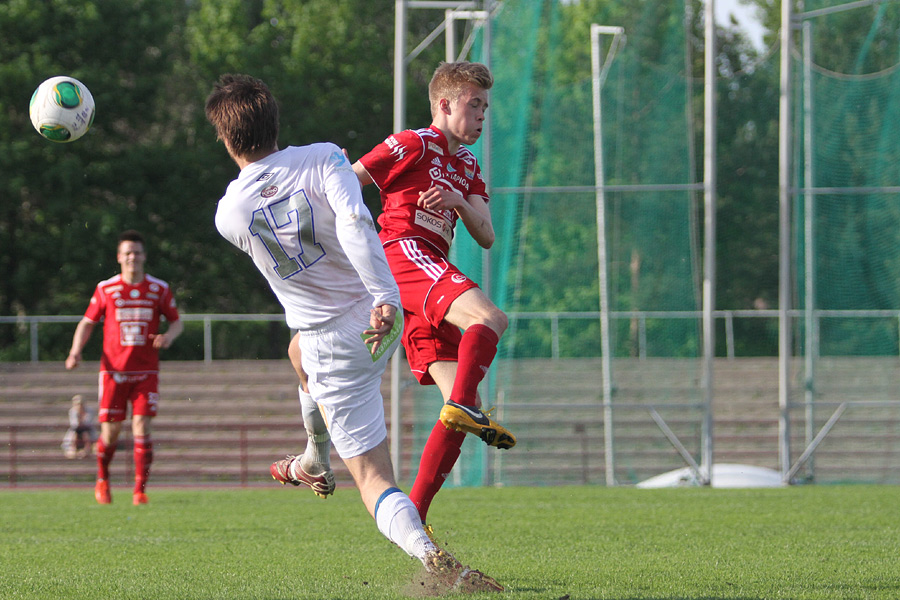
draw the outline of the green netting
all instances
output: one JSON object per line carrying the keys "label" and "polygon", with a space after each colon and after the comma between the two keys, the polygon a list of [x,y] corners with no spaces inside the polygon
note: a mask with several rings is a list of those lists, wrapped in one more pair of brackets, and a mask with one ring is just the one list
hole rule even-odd
{"label": "green netting", "polygon": [[[684,2],[638,2],[505,0],[493,19],[490,54],[477,42],[469,59],[490,62],[497,81],[491,95],[491,145],[473,148],[488,171],[497,241],[488,256],[460,230],[453,258],[512,318],[488,381],[480,387],[487,406],[497,405],[499,420],[520,433],[520,446],[511,452],[486,451],[482,445],[468,443],[450,484],[604,483],[608,458],[614,455],[614,478],[621,483],[633,482],[685,464],[648,413],[648,405],[698,462],[705,412],[700,385],[700,192],[687,190],[699,171],[692,136],[703,129],[691,120],[701,113],[690,67],[696,60],[684,32],[690,20]],[[794,350],[789,395],[791,461],[796,461],[839,404],[857,399],[814,455],[816,481],[895,481],[896,452],[873,453],[892,442],[899,408],[872,400],[896,400],[900,301],[900,117],[900,2],[883,2],[808,18],[812,41],[810,98],[804,98],[804,48],[799,27],[793,48],[792,131],[793,246],[791,256]],[[760,465],[779,467],[777,365],[762,361],[756,368],[717,375],[716,428],[726,428],[721,441],[715,438],[717,457],[734,451],[744,458],[746,427],[771,440],[770,449],[759,449]],[[599,309],[599,278],[590,33],[590,24],[623,27],[627,38],[610,64],[602,92],[604,184],[618,187],[605,193],[614,411],[603,411]],[[436,391],[410,386],[415,403],[417,456],[435,418]],[[770,88],[778,79],[777,47],[740,75],[740,87],[752,88],[754,73]],[[813,266],[815,330],[805,318],[807,246]],[[747,319],[743,330],[774,338],[778,319]],[[749,117],[752,126],[774,127],[771,106]],[[756,393],[732,389],[730,378],[758,378]],[[805,188],[813,188],[812,239],[807,240]],[[806,0],[804,11],[837,8],[841,1]],[[770,188],[772,212],[778,213],[778,178],[773,170]],[[720,97],[732,92],[732,81],[717,81]],[[602,36],[602,57],[611,51],[611,37]],[[865,464],[846,466],[863,455]]]}
{"label": "green netting", "polygon": [[[541,2],[520,2],[505,9],[493,25],[492,70],[495,76],[495,83],[491,93],[492,143],[494,150],[491,157],[484,157],[481,141],[472,148],[494,186],[517,185],[525,167],[526,137],[530,123],[527,118],[515,118],[530,114],[533,98],[533,73],[538,54],[537,43],[543,9]],[[498,306],[508,306],[508,286],[503,284],[514,258],[516,231],[521,218],[520,209],[514,195],[493,195],[490,204],[497,242],[490,255],[491,267],[485,270],[485,254],[461,225],[454,241],[451,258],[464,272],[487,289]],[[463,453],[447,485],[480,485],[489,478],[486,447],[480,444],[463,444]],[[422,421],[415,429],[415,452],[420,452],[431,430],[436,415],[435,406],[440,406],[440,396],[436,389],[419,389],[416,394],[417,405],[423,407],[415,413],[422,416]],[[503,156],[500,168],[494,171],[495,156]],[[482,50],[480,41],[475,52],[480,55]]]}
{"label": "green netting", "polygon": [[[493,132],[490,166],[492,207],[498,239],[491,253],[490,294],[501,307],[512,312],[574,312],[599,310],[595,192],[545,191],[549,188],[595,185],[589,24],[593,23],[625,26],[628,41],[613,61],[602,96],[606,185],[687,184],[692,176],[689,136],[688,80],[685,76],[684,5],[679,1],[632,15],[595,5],[589,20],[571,10],[562,14],[557,2],[507,2],[494,23],[490,61],[497,80],[492,96]],[[698,309],[696,248],[692,247],[692,197],[688,191],[663,191],[606,193],[611,311],[688,311]],[[697,321],[671,320],[651,324],[651,342],[656,356],[698,356]],[[542,337],[510,335],[504,350],[507,358],[547,355],[552,343],[548,334]],[[597,356],[598,323],[579,324],[581,342],[567,335],[567,353],[572,356]],[[456,259],[468,273],[482,273],[482,253],[462,234]],[[616,326],[616,355],[637,355],[627,319]],[[504,188],[532,188],[526,192],[505,193]],[[611,41],[602,40],[606,52]]]}
{"label": "green netting", "polygon": [[[795,216],[798,250],[798,306],[805,307],[809,289],[806,277],[806,252],[812,252],[813,305],[816,309],[832,311],[886,311],[900,309],[900,197],[896,191],[900,158],[900,70],[900,35],[900,4],[886,3],[809,19],[812,54],[807,58],[799,51],[795,53],[796,109],[795,163],[800,187],[820,190],[797,194]],[[819,320],[819,348],[804,348],[820,355],[898,355],[897,316],[869,314],[830,315]],[[841,2],[807,2],[807,11],[840,6]],[[806,240],[807,218],[812,219],[812,240]],[[833,51],[836,38],[842,52]],[[806,88],[811,90],[809,99],[802,96]],[[811,204],[812,215],[805,214]]]}
{"label": "green netting", "polygon": [[[471,148],[480,157],[491,187],[498,188],[520,186],[526,166],[529,136],[535,91],[534,72],[539,59],[538,42],[544,11],[543,2],[513,2],[492,23],[492,45],[490,61],[495,80],[491,93],[490,119],[492,152],[488,158],[484,154],[484,137]],[[454,259],[467,273],[487,287],[498,306],[508,305],[510,288],[504,281],[514,259],[516,232],[521,219],[521,208],[514,194],[492,194],[491,209],[497,241],[490,256],[490,269],[486,270],[484,252],[464,230],[460,231],[452,250]],[[485,61],[482,36],[478,37],[473,54],[473,60]],[[485,282],[486,275],[491,279]]]}
{"label": "green netting", "polygon": [[[683,2],[648,3],[648,10],[632,10],[597,1],[568,5],[554,1],[506,0],[492,22],[490,55],[487,59],[480,37],[470,58],[490,63],[496,81],[491,96],[490,156],[486,156],[483,141],[472,148],[489,175],[492,215],[497,237],[488,259],[460,227],[452,259],[487,290],[494,301],[512,317],[489,380],[480,388],[488,406],[497,405],[501,420],[512,425],[549,408],[566,418],[541,430],[524,430],[514,457],[467,443],[451,483],[528,483],[577,480],[603,482],[598,247],[595,182],[590,24],[624,26],[628,40],[613,58],[602,95],[605,185],[684,185],[692,182],[690,79],[686,77],[685,10]],[[700,350],[698,318],[629,319],[628,311],[695,311],[699,309],[695,202],[691,192],[668,188],[607,192],[606,207],[610,310],[615,311],[611,333],[615,356],[623,360],[614,367],[618,402],[696,403],[700,396],[695,375]],[[659,467],[684,465],[648,416],[625,410],[616,417],[617,429],[644,442],[623,447],[616,477],[627,482],[659,473]],[[694,409],[667,414],[692,449],[698,449],[701,414]],[[655,380],[643,379],[642,368],[630,359],[642,352],[674,361],[661,367]],[[417,453],[430,429],[428,403],[438,402],[430,391],[416,390],[425,416],[417,429]],[[553,457],[574,439],[586,450],[581,465],[561,465]],[[652,465],[643,463],[648,452],[666,457]],[[604,55],[611,50],[611,37],[601,39]]]}
{"label": "green netting", "polygon": [[[791,447],[794,461],[811,442],[812,433],[820,431],[838,404],[847,408],[804,472],[814,481],[897,481],[895,437],[900,409],[895,403],[900,307],[900,120],[900,4],[892,1],[864,7],[835,1],[806,0],[803,30],[798,30],[794,48],[793,165],[798,188],[793,207],[796,305],[803,317],[796,319],[797,353],[804,358],[793,392],[792,428],[806,434]],[[836,464],[856,460],[851,467]]]}

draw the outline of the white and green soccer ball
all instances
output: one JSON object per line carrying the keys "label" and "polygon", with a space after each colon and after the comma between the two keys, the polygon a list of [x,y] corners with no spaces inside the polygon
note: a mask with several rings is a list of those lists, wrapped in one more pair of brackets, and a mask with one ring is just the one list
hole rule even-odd
{"label": "white and green soccer ball", "polygon": [[53,142],[69,142],[79,139],[88,131],[93,122],[95,111],[94,100],[88,88],[78,80],[67,76],[59,76],[48,79],[40,84],[31,97],[29,111],[31,122],[40,135]]}

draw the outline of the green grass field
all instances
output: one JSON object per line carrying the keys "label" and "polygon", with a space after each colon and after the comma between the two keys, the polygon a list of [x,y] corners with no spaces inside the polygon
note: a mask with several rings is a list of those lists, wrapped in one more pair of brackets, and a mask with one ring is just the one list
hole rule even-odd
{"label": "green grass field", "polygon": [[[582,487],[448,489],[441,492],[429,513],[438,537],[460,560],[497,578],[508,590],[498,598],[555,600],[620,599],[823,599],[900,598],[900,487],[853,486],[810,486],[781,489],[647,489]],[[149,506],[132,507],[129,488],[115,488],[113,506],[96,505],[91,490],[0,491],[0,599],[116,599],[179,600],[202,599],[376,599],[416,597],[417,563],[379,534],[353,488],[339,488],[335,496],[323,501],[307,490],[280,487],[236,490],[151,489]]]}

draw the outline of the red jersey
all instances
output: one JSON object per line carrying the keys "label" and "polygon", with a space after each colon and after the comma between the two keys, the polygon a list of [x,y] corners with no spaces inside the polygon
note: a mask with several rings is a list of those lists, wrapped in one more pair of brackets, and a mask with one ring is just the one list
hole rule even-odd
{"label": "red jersey", "polygon": [[433,211],[417,207],[418,195],[434,185],[460,193],[464,197],[479,195],[488,200],[485,184],[475,157],[467,147],[461,146],[451,157],[445,135],[433,126],[425,129],[403,131],[390,136],[359,160],[380,190],[383,212],[378,221],[382,228],[379,237],[384,245],[406,238],[416,237],[423,238],[445,255],[448,253],[458,215],[453,210]]}
{"label": "red jersey", "polygon": [[95,324],[104,319],[103,348],[100,371],[134,372],[157,372],[159,368],[158,350],[153,347],[150,335],[158,333],[161,313],[171,323],[179,319],[175,301],[168,284],[164,281],[148,275],[137,285],[127,284],[119,274],[112,278],[98,283],[84,316]]}

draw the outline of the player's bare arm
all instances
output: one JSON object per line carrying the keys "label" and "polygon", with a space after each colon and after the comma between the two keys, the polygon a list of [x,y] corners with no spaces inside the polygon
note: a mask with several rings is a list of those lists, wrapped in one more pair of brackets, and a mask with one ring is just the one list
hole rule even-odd
{"label": "player's bare arm", "polygon": [[170,323],[166,332],[161,334],[151,334],[150,337],[154,348],[159,349],[166,349],[170,347],[175,340],[183,331],[184,327],[183,323],[180,319],[171,323]]}
{"label": "player's bare arm", "polygon": [[487,249],[491,247],[495,240],[495,233],[493,228],[490,210],[483,196],[473,194],[468,196],[464,205],[457,209],[457,213],[465,225],[467,230],[481,247]]}
{"label": "player's bare arm", "polygon": [[361,186],[363,187],[366,185],[373,183],[373,179],[365,168],[360,161],[358,161],[354,163],[353,162],[352,167],[358,178]]}
{"label": "player's bare arm", "polygon": [[441,188],[433,185],[431,188],[421,193],[418,202],[418,206],[431,210],[455,210],[468,231],[479,245],[487,249],[493,245],[495,238],[489,207],[482,196],[474,194],[464,197],[457,192]]}
{"label": "player's bare arm", "polygon": [[65,362],[65,366],[67,370],[71,370],[77,367],[80,363],[82,359],[82,352],[83,348],[91,336],[96,323],[83,317],[77,326],[73,338],[72,345],[68,356]]}
{"label": "player's bare arm", "polygon": [[388,334],[393,327],[396,317],[397,308],[391,305],[385,304],[377,307],[371,310],[370,321],[370,328],[363,332],[366,336],[371,336],[366,339],[366,344],[370,346],[370,352],[374,355],[380,346],[382,341]]}

